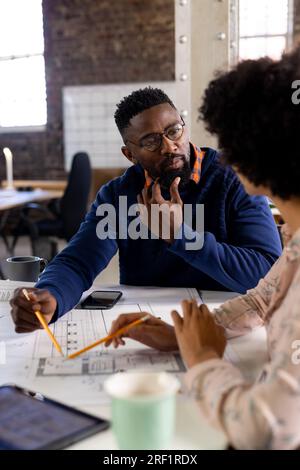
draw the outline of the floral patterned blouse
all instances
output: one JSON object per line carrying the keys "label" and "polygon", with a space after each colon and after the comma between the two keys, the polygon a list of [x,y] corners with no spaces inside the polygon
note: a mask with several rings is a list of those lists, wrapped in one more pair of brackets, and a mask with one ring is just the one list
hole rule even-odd
{"label": "floral patterned blouse", "polygon": [[186,373],[186,381],[189,391],[196,400],[202,412],[212,424],[223,430],[234,447],[240,449],[294,449],[300,446],[300,229],[291,237],[286,225],[283,232],[283,238],[289,240],[282,254],[264,279],[260,280],[256,288],[248,291],[246,295],[240,296],[226,302],[215,311],[217,323],[225,327],[229,338],[247,333],[254,328],[265,325],[267,333],[267,343],[269,359],[255,383],[248,383],[238,368],[223,359],[212,359],[194,366]]}

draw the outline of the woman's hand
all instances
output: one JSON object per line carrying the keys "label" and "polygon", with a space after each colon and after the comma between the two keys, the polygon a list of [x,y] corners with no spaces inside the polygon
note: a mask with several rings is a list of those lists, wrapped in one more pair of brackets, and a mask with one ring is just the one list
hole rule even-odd
{"label": "woman's hand", "polygon": [[[127,337],[135,340],[152,348],[164,351],[173,351],[178,349],[174,328],[170,325],[159,319],[151,315],[150,318],[145,322],[137,326],[130,329],[120,336],[115,337],[114,339],[110,340],[105,343],[106,347],[112,344],[116,347],[126,344],[122,338]],[[112,324],[109,334],[113,334],[121,328],[149,314],[146,312],[141,312],[139,313],[135,313],[121,314]]]}
{"label": "woman's hand", "polygon": [[183,317],[180,316],[177,311],[172,311],[172,316],[174,323],[176,336],[181,354],[188,368],[192,367],[196,364],[211,358],[222,357],[226,346],[226,341],[224,329],[220,326],[216,324],[212,315],[206,305],[201,305],[198,307],[196,301],[184,300],[182,303]]}

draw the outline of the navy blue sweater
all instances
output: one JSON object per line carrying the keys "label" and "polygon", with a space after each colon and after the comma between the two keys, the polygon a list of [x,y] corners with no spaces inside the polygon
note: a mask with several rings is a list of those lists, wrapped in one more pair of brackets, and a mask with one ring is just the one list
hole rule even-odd
{"label": "navy blue sweater", "polygon": [[81,294],[91,286],[95,278],[106,266],[119,248],[120,270],[120,283],[139,286],[186,286],[216,290],[229,290],[244,293],[247,289],[255,287],[261,277],[265,275],[281,253],[281,246],[278,233],[265,197],[249,197],[232,170],[219,164],[218,154],[215,150],[202,148],[206,152],[203,162],[200,183],[190,181],[180,195],[185,204],[204,204],[205,231],[203,248],[196,251],[186,249],[186,243],[191,241],[184,238],[175,240],[171,245],[160,239],[137,240],[127,239],[112,239],[100,240],[96,234],[96,227],[101,218],[96,215],[97,206],[104,203],[111,203],[118,209],[119,195],[128,196],[128,206],[137,202],[137,196],[145,185],[144,170],[138,165],[132,166],[120,177],[113,180],[101,188],[91,208],[79,230],[66,247],[48,266],[36,287],[46,288],[56,297],[58,304],[56,318],[68,311],[79,301]]}

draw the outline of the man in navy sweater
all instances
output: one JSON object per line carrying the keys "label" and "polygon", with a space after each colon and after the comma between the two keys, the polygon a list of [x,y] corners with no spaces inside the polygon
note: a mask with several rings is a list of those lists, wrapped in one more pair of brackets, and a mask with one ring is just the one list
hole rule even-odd
{"label": "man in navy sweater", "polygon": [[[18,332],[29,332],[40,326],[32,311],[38,309],[44,314],[47,321],[54,321],[77,304],[83,291],[89,288],[98,274],[105,268],[118,250],[120,261],[120,282],[124,284],[146,286],[193,286],[201,289],[228,290],[245,293],[247,289],[253,288],[268,271],[281,253],[280,240],[266,198],[248,196],[231,168],[223,166],[216,151],[208,148],[199,148],[190,143],[187,129],[174,104],[162,90],[148,87],[134,92],[119,103],[114,117],[124,142],[122,152],[133,164],[122,176],[111,181],[102,187],[79,230],[66,247],[49,265],[32,292],[32,303],[27,301],[20,290],[16,291],[12,302],[12,315]],[[153,206],[173,214],[169,221],[168,229],[165,233],[163,218],[154,224],[149,212]],[[143,229],[140,236],[132,236],[132,227],[136,220],[133,213],[127,213],[127,209],[138,202]],[[199,233],[197,215],[202,214],[196,208],[204,207],[204,229]],[[115,209],[115,217],[106,218],[110,208]],[[191,216],[189,223],[185,222],[189,207]]]}

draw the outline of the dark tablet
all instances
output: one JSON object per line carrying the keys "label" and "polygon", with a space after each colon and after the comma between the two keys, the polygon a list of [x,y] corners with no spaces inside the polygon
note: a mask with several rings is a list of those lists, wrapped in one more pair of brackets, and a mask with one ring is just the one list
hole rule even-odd
{"label": "dark tablet", "polygon": [[64,448],[76,442],[110,427],[108,421],[87,414],[55,401],[48,399],[40,394],[23,389],[17,386],[7,385],[0,387],[0,450],[27,450],[60,449]]}

